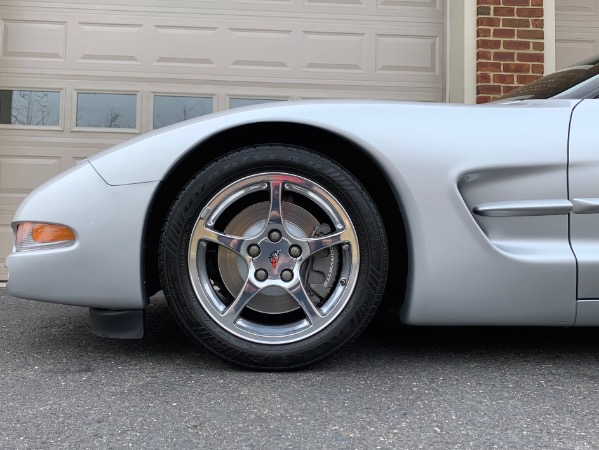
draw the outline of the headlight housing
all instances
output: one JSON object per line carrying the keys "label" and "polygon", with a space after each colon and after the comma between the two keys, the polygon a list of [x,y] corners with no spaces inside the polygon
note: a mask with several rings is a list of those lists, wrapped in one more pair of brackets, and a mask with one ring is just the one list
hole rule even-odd
{"label": "headlight housing", "polygon": [[46,249],[53,249],[67,247],[74,245],[76,238],[74,230],[64,225],[56,224],[28,222],[21,222],[16,225],[15,246],[16,252],[32,251]]}

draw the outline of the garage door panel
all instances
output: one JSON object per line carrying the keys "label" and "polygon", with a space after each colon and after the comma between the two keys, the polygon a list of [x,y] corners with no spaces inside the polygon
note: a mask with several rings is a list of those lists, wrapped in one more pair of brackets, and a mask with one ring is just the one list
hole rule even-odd
{"label": "garage door panel", "polygon": [[556,0],[556,68],[560,69],[593,55],[599,53],[599,0]]}
{"label": "garage door panel", "polygon": [[108,11],[115,15],[120,15],[130,12],[151,13],[163,17],[183,17],[191,15],[239,14],[240,10],[245,14],[254,14],[265,18],[283,13],[288,14],[321,14],[327,16],[370,16],[378,20],[392,19],[396,17],[412,17],[422,19],[444,19],[444,0],[273,0],[269,1],[259,0],[233,0],[226,2],[219,0],[104,0],[98,2],[92,0],[32,1],[22,0],[18,3],[23,8],[28,7],[34,10],[46,8],[50,10],[67,10],[79,12],[95,13]]}
{"label": "garage door panel", "polygon": [[597,34],[589,33],[570,33],[568,39],[563,38],[556,43],[556,61],[559,61],[559,68],[561,68],[574,64],[595,54],[599,53],[599,29]]}
{"label": "garage door panel", "polygon": [[73,43],[72,49],[78,62],[97,62],[104,63],[108,62],[121,63],[134,63],[141,64],[144,44],[144,37],[141,31],[144,25],[138,24],[94,23],[79,22],[78,25],[80,29],[81,38],[69,41]]}
{"label": "garage door panel", "polygon": [[304,71],[328,72],[365,73],[367,69],[366,52],[367,48],[366,43],[366,33],[352,33],[341,31],[337,32],[319,31],[308,31],[303,33],[302,39],[303,55],[302,65]]}
{"label": "garage door panel", "polygon": [[29,157],[20,155],[15,152],[15,154],[4,155],[0,156],[0,190],[11,189],[16,189],[31,190],[53,177],[57,175],[61,172],[61,162],[60,157],[49,157],[37,156]]}
{"label": "garage door panel", "polygon": [[249,26],[241,28],[231,28],[227,30],[229,41],[228,50],[228,69],[234,69],[285,70],[290,71],[292,67],[293,52],[292,29],[272,29]]}
{"label": "garage door panel", "polygon": [[424,75],[440,75],[441,69],[440,36],[392,35],[378,35],[376,45],[376,69],[378,74],[382,74],[393,75],[409,73]]}
{"label": "garage door panel", "polygon": [[556,13],[559,17],[559,21],[567,21],[569,20],[577,22],[581,22],[588,21],[592,22],[596,21],[599,10],[599,0],[558,0],[556,3]]}
{"label": "garage door panel", "polygon": [[30,59],[46,59],[64,61],[66,53],[66,23],[40,20],[7,20],[3,20],[2,51],[2,56],[7,58]]}
{"label": "garage door panel", "polygon": [[[302,18],[280,20],[270,28],[265,20],[229,19],[194,21],[177,20],[170,23],[164,18],[149,17],[142,24],[137,17],[120,16],[116,22],[111,16],[94,16],[94,22],[80,21],[76,16],[62,15],[68,19],[67,50],[59,50],[63,45],[57,32],[51,47],[41,39],[31,40],[24,49],[10,43],[24,34],[6,27],[4,49],[11,52],[2,54],[3,66],[12,71],[44,69],[50,73],[90,74],[110,76],[148,78],[164,75],[174,78],[181,74],[195,75],[200,80],[216,79],[242,84],[256,79],[281,78],[296,84],[310,84],[316,81],[352,81],[359,84],[387,82],[390,89],[402,82],[424,83],[442,87],[444,24],[415,24],[404,19],[390,26],[385,23],[370,23],[364,20],[341,23],[330,19],[319,23],[311,23]],[[31,56],[50,52],[64,54],[67,58],[43,61],[33,60]],[[26,24],[29,28],[42,25],[35,19]],[[5,22],[16,23],[10,16]]]}
{"label": "garage door panel", "polygon": [[[302,22],[282,22],[271,28],[264,27],[264,22],[245,20],[224,21],[208,26],[181,25],[135,24],[125,16],[122,23],[78,22],[69,25],[70,38],[66,59],[40,65],[40,61],[30,61],[28,56],[20,58],[14,55],[3,65],[14,70],[43,67],[50,70],[112,75],[116,72],[144,79],[167,73],[197,75],[199,80],[216,76],[217,80],[238,77],[239,82],[256,78],[283,77],[293,83],[310,83],[314,80],[350,80],[367,82],[389,82],[390,86],[402,82],[442,84],[443,51],[443,24],[417,26],[399,21],[394,27],[377,24],[340,24],[333,22],[306,25]],[[29,44],[27,55],[41,54],[47,46],[36,42]]]}
{"label": "garage door panel", "polygon": [[152,35],[152,54],[151,58],[155,65],[186,65],[198,68],[215,68],[219,62],[218,41],[223,38],[217,27],[201,27],[185,25],[154,25],[154,31]]}

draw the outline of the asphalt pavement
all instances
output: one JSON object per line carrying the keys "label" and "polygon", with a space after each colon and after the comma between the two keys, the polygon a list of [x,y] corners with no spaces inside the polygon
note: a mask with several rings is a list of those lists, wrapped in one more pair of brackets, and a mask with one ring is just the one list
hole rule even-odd
{"label": "asphalt pavement", "polygon": [[146,335],[142,340],[126,341],[102,339],[89,333],[86,309],[13,299],[0,289],[0,448],[174,448],[178,449],[223,448],[255,449],[316,448],[599,448],[599,329],[507,328],[402,328],[392,317],[380,317],[356,343],[328,361],[307,370],[283,373],[258,373],[234,368],[191,344],[173,320],[163,299],[156,297],[147,312]]}

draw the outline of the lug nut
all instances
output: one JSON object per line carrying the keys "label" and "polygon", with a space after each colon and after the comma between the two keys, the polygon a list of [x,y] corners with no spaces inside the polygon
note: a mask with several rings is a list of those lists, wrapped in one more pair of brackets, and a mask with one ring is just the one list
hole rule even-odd
{"label": "lug nut", "polygon": [[286,269],[281,272],[281,278],[284,282],[288,282],[292,280],[294,275],[293,276],[293,271],[289,269]]}
{"label": "lug nut", "polygon": [[251,244],[248,248],[247,250],[248,254],[252,257],[257,257],[261,252],[261,251],[260,247],[256,244]]}
{"label": "lug nut", "polygon": [[264,269],[257,269],[255,273],[255,278],[259,281],[265,281],[268,277],[268,272]]}
{"label": "lug nut", "polygon": [[268,236],[270,241],[273,242],[278,242],[282,237],[281,231],[274,229],[270,231]]}
{"label": "lug nut", "polygon": [[297,245],[292,245],[289,249],[289,255],[294,258],[297,258],[302,255],[301,254],[302,252],[301,247],[300,247]]}

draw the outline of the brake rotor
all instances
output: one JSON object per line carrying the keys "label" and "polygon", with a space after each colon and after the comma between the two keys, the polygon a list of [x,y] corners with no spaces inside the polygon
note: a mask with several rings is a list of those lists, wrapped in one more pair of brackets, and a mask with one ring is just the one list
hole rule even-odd
{"label": "brake rotor", "polygon": [[[228,235],[247,237],[258,234],[265,225],[269,210],[269,202],[261,202],[247,207],[234,217],[223,231]],[[218,255],[218,266],[223,283],[232,295],[236,296],[242,289],[247,278],[248,268],[243,259],[231,251],[219,246]],[[276,287],[270,287],[261,291],[252,298],[247,307],[258,312],[268,314],[281,314],[293,311],[299,308],[298,303],[283,289]],[[282,216],[284,220],[285,226],[290,233],[301,238],[309,237],[320,224],[314,216],[306,210],[292,203],[284,202],[282,206]]]}

